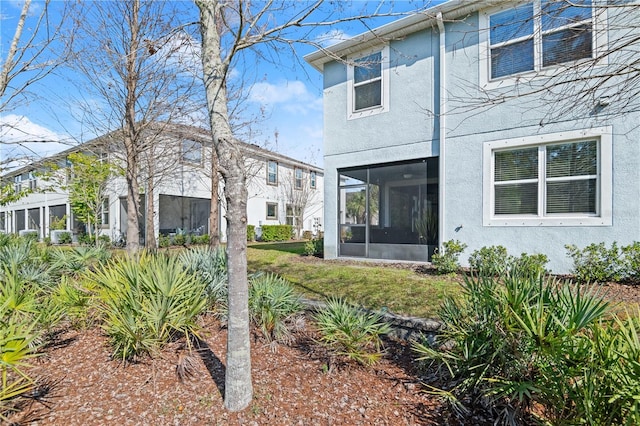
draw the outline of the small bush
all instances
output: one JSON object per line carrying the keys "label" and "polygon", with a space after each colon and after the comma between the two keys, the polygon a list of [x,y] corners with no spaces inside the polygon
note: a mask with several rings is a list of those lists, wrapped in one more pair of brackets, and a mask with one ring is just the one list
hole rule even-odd
{"label": "small bush", "polygon": [[530,277],[543,276],[550,272],[546,269],[546,265],[549,261],[548,257],[543,254],[534,254],[530,255],[523,252],[519,258],[513,258],[510,267],[510,272],[521,277],[525,277],[532,276]]}
{"label": "small bush", "polygon": [[481,276],[499,276],[508,271],[513,261],[512,257],[508,255],[506,248],[503,246],[500,245],[496,246],[483,247],[479,250],[474,251],[469,258],[470,269]]}
{"label": "small bush", "polygon": [[176,234],[173,238],[173,244],[177,246],[186,246],[187,242],[187,240],[186,235],[182,234]]}
{"label": "small bush", "polygon": [[305,243],[304,251],[307,256],[317,256],[322,257],[324,250],[324,239],[312,239]]}
{"label": "small bush", "polygon": [[640,280],[640,242],[635,242],[628,246],[625,246],[621,248],[623,256],[621,269],[623,269],[624,279],[629,280],[636,283]]}
{"label": "small bush", "polygon": [[313,235],[311,231],[307,230],[306,229],[303,233],[302,238],[306,240],[310,240],[313,239]]}
{"label": "small bush", "polygon": [[222,306],[226,305],[227,301],[227,258],[225,250],[221,248],[213,250],[208,247],[196,247],[180,253],[179,257],[180,261],[189,272],[196,275],[205,285],[205,294],[210,304]]}
{"label": "small bush", "polygon": [[[462,297],[447,297],[439,313],[444,325],[435,343],[417,342],[413,346],[420,360],[427,361],[437,375],[441,389],[433,391],[448,401],[459,416],[469,419],[479,412],[488,420],[487,424],[572,424],[575,419],[601,419],[611,411],[606,402],[612,394],[611,387],[602,387],[598,381],[606,381],[614,387],[620,376],[608,381],[608,369],[618,366],[618,353],[607,336],[614,330],[607,326],[608,303],[594,290],[582,290],[541,276],[524,278],[508,275],[500,278],[481,276],[464,279]],[[597,421],[592,424],[625,424],[620,411],[608,421]],[[605,339],[597,348],[592,337],[598,335]],[[624,392],[624,404],[633,403],[629,393]],[[543,413],[545,417],[536,422],[533,407],[538,414]],[[637,392],[639,386],[635,385],[631,392]],[[638,377],[639,370],[630,376]]]}
{"label": "small bush", "polygon": [[262,233],[261,240],[264,242],[268,242],[287,241],[291,239],[293,230],[291,225],[262,225]]}
{"label": "small bush", "polygon": [[160,235],[158,241],[158,246],[161,248],[166,248],[170,246],[171,244],[171,238],[167,235]]}
{"label": "small bush", "polygon": [[624,276],[624,267],[620,258],[620,251],[616,242],[612,242],[611,248],[607,248],[604,243],[595,244],[591,244],[582,249],[574,245],[566,245],[567,253],[573,260],[573,272],[576,278],[579,282],[602,283],[610,281],[620,281]]}
{"label": "small bush", "polygon": [[255,230],[255,225],[247,225],[247,240],[248,242],[252,242],[255,241],[256,237]]}
{"label": "small bush", "polygon": [[110,340],[114,357],[125,361],[134,360],[145,354],[154,354],[176,336],[188,336],[196,333],[198,328],[196,318],[206,309],[205,284],[194,275],[184,269],[178,258],[160,255],[153,256],[144,253],[136,258],[125,258],[108,264],[87,275],[87,280],[95,294],[104,329]]}
{"label": "small bush", "polygon": [[291,335],[287,325],[289,320],[301,311],[301,305],[298,297],[295,293],[292,285],[284,279],[272,274],[257,274],[250,279],[249,296],[249,307],[252,320],[256,326],[260,328],[265,338],[269,341],[287,341]]}
{"label": "small bush", "polygon": [[69,232],[63,232],[59,234],[58,237],[59,244],[71,244],[72,242],[72,234]]}
{"label": "small bush", "polygon": [[320,336],[319,341],[330,349],[335,354],[364,365],[372,365],[382,357],[383,351],[381,336],[389,333],[390,329],[389,325],[382,321],[382,317],[376,313],[368,312],[356,307],[341,299],[329,299],[325,308],[321,309],[314,317]]}
{"label": "small bush", "polygon": [[431,259],[432,264],[435,268],[437,273],[442,274],[446,274],[455,272],[460,268],[459,259],[459,255],[466,249],[467,245],[456,240],[451,240],[443,243],[443,250],[441,251],[436,250]]}

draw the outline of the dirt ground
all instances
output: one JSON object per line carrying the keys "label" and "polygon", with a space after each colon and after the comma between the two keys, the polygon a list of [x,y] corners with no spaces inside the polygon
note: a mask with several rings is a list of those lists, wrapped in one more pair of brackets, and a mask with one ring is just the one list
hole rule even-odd
{"label": "dirt ground", "polygon": [[441,405],[425,392],[415,373],[410,350],[404,342],[387,342],[387,357],[372,367],[331,363],[328,354],[313,340],[313,332],[306,327],[297,333],[295,342],[289,345],[268,344],[255,335],[252,345],[254,399],[249,408],[239,413],[227,413],[223,407],[223,397],[226,330],[213,318],[205,318],[203,338],[198,355],[191,359],[191,376],[179,381],[175,366],[185,353],[180,344],[174,344],[155,359],[124,366],[111,359],[107,342],[98,329],[80,331],[68,330],[62,331],[29,373],[44,385],[11,421],[17,424],[48,425],[431,425],[440,424]]}
{"label": "dirt ground", "polygon": [[[304,324],[295,334],[294,342],[288,345],[267,343],[256,334],[252,342],[252,360],[254,399],[249,408],[240,413],[227,413],[223,407],[226,330],[214,317],[203,317],[202,322],[202,338],[198,351],[188,358],[190,376],[180,381],[175,366],[185,364],[184,342],[172,344],[158,357],[125,366],[111,359],[107,340],[98,329],[61,331],[34,364],[28,374],[37,378],[40,386],[18,412],[10,418],[10,424],[51,425],[431,425],[452,424],[450,414],[442,403],[426,392],[407,342],[387,341],[387,353],[383,360],[371,368],[333,361],[323,348],[315,342],[313,329]],[[609,299],[633,304],[640,303],[640,287],[612,283],[599,287]],[[429,274],[418,267],[415,272]]]}

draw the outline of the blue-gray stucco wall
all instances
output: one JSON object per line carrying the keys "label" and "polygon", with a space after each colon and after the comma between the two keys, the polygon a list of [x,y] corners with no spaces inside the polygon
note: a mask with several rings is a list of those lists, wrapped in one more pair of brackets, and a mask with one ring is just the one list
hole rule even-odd
{"label": "blue-gray stucco wall", "polygon": [[[608,106],[598,111],[587,102],[578,104],[575,98],[562,96],[562,88],[558,85],[560,95],[551,97],[542,93],[511,99],[507,96],[498,103],[480,103],[476,100],[488,98],[479,88],[479,76],[478,13],[446,26],[446,62],[447,102],[445,153],[446,175],[444,185],[445,226],[441,241],[456,239],[468,245],[460,260],[466,265],[469,253],[484,246],[504,245],[513,256],[522,253],[545,253],[550,259],[549,267],[556,273],[570,273],[571,260],[566,253],[565,244],[574,244],[580,247],[596,242],[627,244],[640,239],[640,113],[631,107],[626,114],[608,113]],[[613,133],[613,163],[612,226],[483,226],[483,145],[490,141],[592,128],[611,125]],[[437,30],[425,30],[398,41],[391,41],[390,104],[388,113],[347,121],[347,102],[346,65],[335,62],[325,65],[324,117],[325,159],[325,253],[328,258],[337,256],[337,170],[341,168],[439,155],[438,112],[439,99],[438,78],[439,55]],[[609,32],[609,41],[617,36]],[[536,81],[528,89],[535,88]]]}

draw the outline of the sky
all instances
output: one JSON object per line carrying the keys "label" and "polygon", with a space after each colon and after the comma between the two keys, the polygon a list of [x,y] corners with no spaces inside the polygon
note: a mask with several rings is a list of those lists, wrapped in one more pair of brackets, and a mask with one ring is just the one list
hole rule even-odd
{"label": "sky", "polygon": [[[244,110],[247,116],[261,116],[260,120],[243,139],[302,161],[323,167],[322,132],[322,75],[303,61],[303,56],[315,50],[310,46],[297,44],[295,54],[284,48],[276,65],[264,60],[243,60],[249,69],[232,70],[231,76],[236,79],[250,74]],[[58,67],[56,71],[30,86],[28,96],[18,96],[0,114],[0,166],[20,150],[35,158],[47,156],[97,136],[83,120],[78,101],[83,96],[80,76],[65,67]],[[0,58],[4,64],[23,3],[17,0],[1,0],[0,5]],[[367,28],[360,23],[350,23],[321,28],[301,35],[329,45],[364,32]],[[376,6],[378,2],[341,2],[331,18],[357,15]],[[428,1],[387,1],[384,7],[392,7],[394,12],[408,12],[424,6]],[[175,4],[184,9],[185,22],[197,20],[197,9],[191,1],[182,1]],[[42,2],[34,0],[25,32],[26,36],[34,26],[34,21],[42,7]],[[50,20],[55,23],[56,15],[64,4],[61,0],[52,3]],[[385,17],[374,20],[373,27],[378,26],[398,18]],[[16,144],[27,140],[36,142]]]}

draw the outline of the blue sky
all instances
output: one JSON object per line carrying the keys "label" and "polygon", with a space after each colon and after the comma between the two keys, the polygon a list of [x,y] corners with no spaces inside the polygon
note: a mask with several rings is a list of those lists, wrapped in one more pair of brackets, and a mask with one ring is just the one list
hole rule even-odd
{"label": "blue sky", "polygon": [[[251,64],[250,88],[245,105],[248,114],[261,114],[263,118],[252,130],[249,141],[297,159],[322,166],[322,76],[303,61],[302,56],[314,50],[309,46],[297,45],[295,55],[285,48],[279,57],[279,66],[263,61],[257,62],[243,61]],[[31,139],[44,140],[48,142],[26,145],[33,155],[45,156],[97,136],[90,131],[74,109],[74,101],[78,96],[79,86],[73,82],[75,77],[70,70],[61,68],[30,88],[37,95],[2,112],[0,119],[0,147],[0,164],[10,156],[15,154],[15,146],[5,143],[18,140]],[[15,29],[23,2],[15,0],[1,0],[0,5],[1,57],[3,63]],[[366,31],[362,24],[352,23],[320,28],[310,33],[307,37],[323,38],[325,45]],[[377,5],[377,2],[354,1],[340,4],[341,8],[332,17],[356,15]],[[408,1],[385,2],[385,7],[404,12],[424,7],[429,1]],[[184,1],[180,3],[185,10],[185,19],[196,20],[197,10],[192,2]],[[372,26],[378,26],[397,18],[386,17],[375,20]],[[63,5],[61,0],[53,4],[53,14]],[[34,0],[34,13],[40,9],[41,3]],[[239,70],[232,75],[247,75],[245,70]]]}

